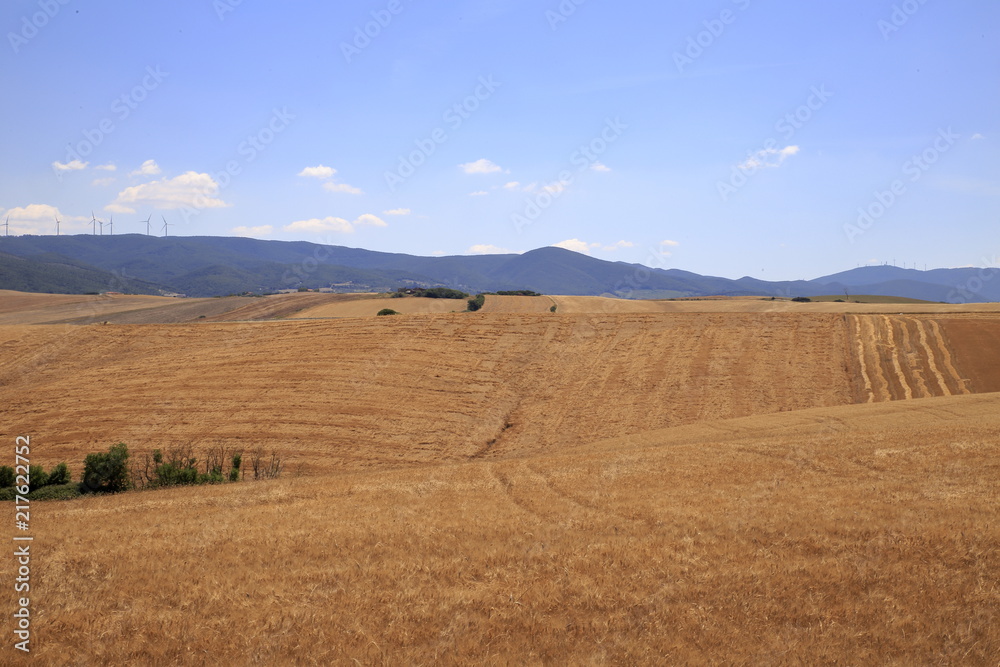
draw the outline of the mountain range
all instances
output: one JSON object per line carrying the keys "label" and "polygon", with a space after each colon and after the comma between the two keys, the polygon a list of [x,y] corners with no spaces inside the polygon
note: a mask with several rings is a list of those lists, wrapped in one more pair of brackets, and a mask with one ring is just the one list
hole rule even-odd
{"label": "mountain range", "polygon": [[746,276],[739,279],[705,276],[677,269],[649,268],[639,264],[606,261],[556,247],[546,247],[519,254],[426,257],[296,241],[269,241],[236,237],[158,237],[128,234],[0,237],[0,289],[69,293],[112,291],[149,294],[177,293],[200,297],[240,293],[263,293],[287,289],[328,287],[342,292],[391,290],[401,286],[445,286],[469,292],[527,289],[550,294],[615,296],[627,298],[677,298],[707,296],[769,296],[784,297],[851,294],[894,296],[950,303],[1000,301],[1000,280],[994,267],[922,270],[886,266],[861,267],[811,280],[768,282]]}

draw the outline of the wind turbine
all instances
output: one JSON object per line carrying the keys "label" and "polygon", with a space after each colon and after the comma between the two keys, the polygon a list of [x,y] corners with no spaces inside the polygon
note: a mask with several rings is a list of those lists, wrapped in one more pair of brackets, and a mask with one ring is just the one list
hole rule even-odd
{"label": "wind turbine", "polygon": [[148,216],[146,221],[147,231],[147,235],[150,235],[150,222],[151,216],[152,215]]}
{"label": "wind turbine", "polygon": [[9,215],[8,215],[5,221],[5,236],[9,236]]}
{"label": "wind turbine", "polygon": [[96,226],[97,222],[96,217],[92,209],[92,234],[96,236]]}
{"label": "wind turbine", "polygon": [[60,221],[57,216],[55,216],[55,220],[57,227],[57,236],[61,235],[60,234]]}
{"label": "wind turbine", "polygon": [[109,224],[108,222],[109,228],[109,235],[113,235],[113,214],[112,216],[111,214]]}
{"label": "wind turbine", "polygon": [[168,230],[169,224],[165,219],[165,218],[162,214],[161,217],[163,220],[163,226],[162,230],[164,233],[164,237],[168,236]]}

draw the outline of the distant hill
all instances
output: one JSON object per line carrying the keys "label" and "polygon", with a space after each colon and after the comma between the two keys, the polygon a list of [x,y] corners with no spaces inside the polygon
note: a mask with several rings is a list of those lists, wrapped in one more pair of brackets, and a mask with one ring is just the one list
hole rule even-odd
{"label": "distant hill", "polygon": [[0,289],[30,292],[83,294],[90,292],[117,291],[139,294],[158,294],[164,291],[163,287],[136,280],[124,279],[110,272],[79,264],[72,260],[47,253],[28,259],[0,252]]}
{"label": "distant hill", "polygon": [[806,296],[847,293],[905,297],[932,301],[967,302],[1000,301],[1000,278],[991,281],[993,271],[980,269],[940,269],[925,271],[884,266],[859,268],[811,280],[771,282],[745,277],[735,280],[672,269],[653,269],[637,264],[605,261],[553,246],[520,254],[426,257],[304,242],[268,241],[236,237],[158,237],[129,233],[125,235],[22,236],[0,238],[0,289],[75,293],[112,290],[139,293],[179,292],[191,296],[211,296],[247,292],[269,292],[284,289],[330,287],[340,292],[384,291],[403,285],[427,287],[446,286],[469,292],[528,289],[550,294],[618,296],[628,298],[661,298],[707,296]]}

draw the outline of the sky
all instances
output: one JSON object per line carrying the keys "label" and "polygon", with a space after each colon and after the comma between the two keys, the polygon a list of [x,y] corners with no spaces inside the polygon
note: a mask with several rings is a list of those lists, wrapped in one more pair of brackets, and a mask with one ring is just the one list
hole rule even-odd
{"label": "sky", "polygon": [[844,0],[837,2],[734,0],[656,2],[589,0],[394,0],[275,3],[228,0],[122,1],[7,0],[0,9],[0,89],[6,90],[0,145],[0,234],[56,234],[102,233],[239,236],[313,242],[423,255],[522,252],[553,244],[600,258],[734,278],[809,279],[862,265],[887,263],[916,268],[1000,265],[1000,4],[993,0]]}

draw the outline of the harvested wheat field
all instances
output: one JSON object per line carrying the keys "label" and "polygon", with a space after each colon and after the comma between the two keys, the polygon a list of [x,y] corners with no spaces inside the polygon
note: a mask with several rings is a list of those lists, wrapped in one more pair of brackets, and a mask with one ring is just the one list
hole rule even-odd
{"label": "harvested wheat field", "polygon": [[[578,297],[490,297],[483,312],[407,314],[390,317],[322,315],[284,321],[0,326],[0,439],[32,435],[32,464],[66,462],[78,474],[85,454],[124,441],[135,454],[178,445],[278,450],[286,461],[280,480],[142,492],[32,505],[33,659],[49,664],[688,664],[886,663],[998,664],[1000,646],[1000,392],[1000,331],[1000,317],[986,313],[666,312],[567,312]],[[429,299],[369,299],[312,304],[289,317],[375,302],[382,307]],[[506,299],[532,299],[544,312],[508,312],[529,307]],[[1,661],[19,664],[9,645]]]}
{"label": "harvested wheat field", "polygon": [[464,299],[419,298],[417,297],[391,298],[386,294],[381,296],[355,300],[324,303],[304,310],[294,316],[300,318],[324,318],[367,317],[376,316],[379,311],[388,308],[402,314],[427,314],[461,312],[466,310],[468,302]]}
{"label": "harvested wheat field", "polygon": [[[76,295],[40,294],[0,290],[0,324],[29,324],[54,323],[76,320],[95,321],[125,311],[133,311],[158,308],[177,304],[179,300],[169,297],[134,295]],[[208,301],[199,299],[190,301]]]}

